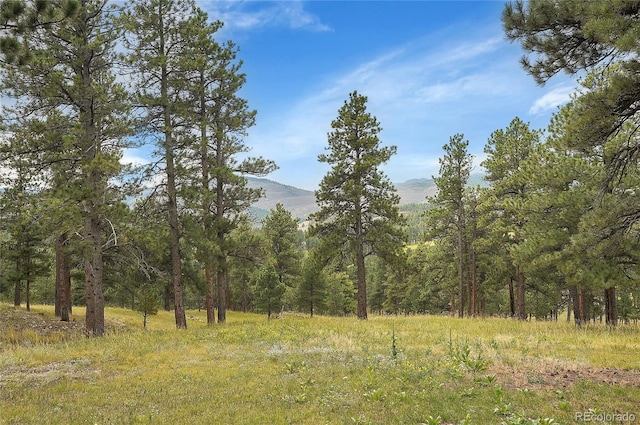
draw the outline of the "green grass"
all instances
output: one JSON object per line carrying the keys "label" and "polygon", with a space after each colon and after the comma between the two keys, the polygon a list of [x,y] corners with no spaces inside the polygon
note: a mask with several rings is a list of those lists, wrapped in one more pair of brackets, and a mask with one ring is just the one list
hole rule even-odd
{"label": "green grass", "polygon": [[[398,317],[374,317],[364,323],[353,318],[303,317],[289,314],[280,319],[267,321],[264,316],[229,312],[227,325],[207,327],[204,312],[187,312],[189,330],[175,330],[172,313],[161,312],[149,318],[148,331],[142,331],[142,317],[133,311],[108,308],[109,335],[98,339],[77,338],[23,345],[13,344],[0,353],[0,424],[130,424],[413,424],[428,423],[459,424],[542,423],[546,417],[557,423],[574,423],[575,412],[633,413],[640,421],[640,355],[640,333],[637,328],[622,328],[612,331],[602,327],[579,329],[565,323],[523,322],[500,319],[458,319],[428,316]],[[47,307],[36,307],[36,312],[52,314]],[[81,317],[82,311],[78,308],[74,316]]]}

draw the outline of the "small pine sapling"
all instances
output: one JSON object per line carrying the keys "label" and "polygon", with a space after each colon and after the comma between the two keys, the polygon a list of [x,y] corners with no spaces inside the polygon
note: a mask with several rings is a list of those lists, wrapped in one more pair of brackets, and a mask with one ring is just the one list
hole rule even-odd
{"label": "small pine sapling", "polygon": [[143,327],[146,331],[147,318],[149,315],[153,315],[157,314],[158,310],[157,296],[149,285],[144,285],[140,290],[139,295],[139,299],[137,305],[137,309],[143,316]]}

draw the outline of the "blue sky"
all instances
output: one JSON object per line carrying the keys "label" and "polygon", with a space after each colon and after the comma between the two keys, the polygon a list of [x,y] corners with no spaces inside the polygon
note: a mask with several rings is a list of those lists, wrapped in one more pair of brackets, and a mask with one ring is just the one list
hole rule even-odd
{"label": "blue sky", "polygon": [[219,34],[219,40],[232,39],[238,46],[247,82],[241,94],[258,113],[256,126],[250,129],[246,142],[252,149],[251,154],[275,160],[280,168],[267,178],[313,191],[329,168],[316,160],[324,151],[331,122],[350,93],[355,90],[368,97],[368,110],[380,120],[383,130],[380,136],[383,145],[396,145],[399,151],[382,169],[394,183],[437,175],[443,146],[455,133],[464,133],[478,165],[483,158],[483,148],[493,130],[505,128],[516,115],[535,128],[545,128],[553,112],[568,99],[576,84],[573,78],[560,74],[541,88],[521,68],[518,60],[523,53],[519,45],[505,41],[500,19],[503,1],[223,1],[201,0],[197,3],[214,19],[221,19],[226,24]]}

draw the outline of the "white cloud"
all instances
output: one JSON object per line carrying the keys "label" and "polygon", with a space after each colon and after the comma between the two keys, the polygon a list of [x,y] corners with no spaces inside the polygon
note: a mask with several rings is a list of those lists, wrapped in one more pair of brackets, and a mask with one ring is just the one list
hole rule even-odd
{"label": "white cloud", "polygon": [[[481,28],[474,34],[466,33],[455,38],[432,35],[397,46],[349,69],[339,69],[332,75],[325,75],[303,87],[296,102],[289,106],[261,110],[257,124],[247,141],[254,149],[254,153],[274,160],[283,166],[276,177],[285,183],[309,188],[317,185],[322,176],[313,173],[318,154],[325,152],[327,132],[339,109],[350,93],[355,90],[369,98],[368,110],[378,118],[383,129],[381,140],[384,145],[396,145],[399,151],[384,168],[391,180],[397,182],[437,175],[439,168],[438,158],[442,156],[442,147],[455,133],[461,133],[470,141],[469,152],[475,156],[474,170],[481,171],[480,163],[485,157],[483,147],[492,131],[506,127],[515,116],[531,121],[532,128],[546,128],[552,108],[568,100],[573,82],[562,81],[556,88],[541,96],[543,90],[520,67],[518,60],[520,51],[502,38]],[[299,170],[288,173],[284,168],[297,161]]]}
{"label": "white cloud", "polygon": [[[499,99],[513,95],[518,84],[515,79],[528,78],[522,75],[511,77],[518,63],[500,50],[507,44],[494,37],[487,37],[474,43],[462,42],[435,49],[432,44],[422,40],[404,45],[370,60],[345,73],[327,78],[315,93],[301,98],[287,110],[269,111],[267,116],[258,116],[258,124],[251,132],[250,140],[255,153],[282,163],[298,159],[307,163],[316,160],[317,155],[323,152],[331,122],[337,115],[337,111],[354,89],[369,98],[368,110],[382,123],[383,131],[381,138],[385,145],[398,145],[398,155],[385,167],[394,181],[403,181],[411,178],[428,177],[438,172],[438,161],[443,146],[454,133],[468,133],[487,110],[503,104]],[[483,144],[489,134],[483,134]],[[514,117],[510,116],[504,125]]]}
{"label": "white cloud", "polygon": [[[251,140],[256,141],[256,150],[261,154],[278,160],[322,154],[331,121],[335,119],[339,108],[354,89],[369,97],[369,111],[379,119],[384,130],[381,138],[389,140],[388,144],[406,145],[415,144],[415,139],[423,138],[425,145],[430,135],[424,130],[431,125],[437,126],[461,113],[459,101],[464,99],[493,98],[512,93],[500,68],[500,60],[494,60],[492,65],[486,67],[483,58],[494,54],[501,49],[495,38],[487,38],[474,43],[463,43],[436,50],[422,40],[402,46],[364,63],[349,71],[326,79],[317,92],[300,99],[290,110],[276,112],[262,121],[259,114],[257,127],[252,131]],[[416,169],[426,163],[433,164],[434,156],[430,153],[424,157],[414,157]],[[437,149],[447,142],[449,136],[443,137],[437,136]],[[272,150],[275,141],[282,149]],[[413,149],[407,155],[415,155],[417,149]],[[464,133],[463,121],[459,131]]]}
{"label": "white cloud", "polygon": [[[422,40],[414,41],[361,65],[351,72],[336,79],[329,90],[333,92],[348,90],[353,87],[362,87],[362,90],[381,100],[396,99],[423,101],[425,94],[436,94],[439,98],[444,97],[444,92],[451,94],[459,92],[461,87],[466,86],[472,89],[479,89],[477,81],[482,81],[482,76],[492,67],[477,69],[477,78],[468,72],[468,68],[474,68],[473,64],[479,57],[490,55],[498,50],[500,46],[496,38],[490,38],[474,43],[458,43],[434,49],[429,41]],[[495,84],[487,85],[496,88]]]}
{"label": "white cloud", "polygon": [[559,106],[561,106],[570,101],[571,94],[575,91],[575,86],[563,86],[565,85],[556,87],[536,100],[535,101],[529,110],[529,114],[536,115],[556,111]]}
{"label": "white cloud", "polygon": [[225,25],[222,31],[247,30],[269,27],[285,27],[298,30],[319,31],[331,31],[330,27],[322,23],[318,16],[312,14],[305,10],[303,2],[299,0],[287,1],[256,2],[239,0],[235,1],[214,1],[200,0],[198,5],[208,12],[211,19],[223,21]]}
{"label": "white cloud", "polygon": [[150,160],[147,154],[139,149],[131,148],[133,149],[124,149],[123,154],[120,160],[120,164],[129,164],[135,166],[147,165],[150,164]]}
{"label": "white cloud", "polygon": [[430,49],[431,54],[429,55],[430,63],[435,66],[442,67],[448,67],[454,64],[463,64],[463,68],[467,64],[473,64],[474,60],[493,53],[501,49],[505,45],[500,37],[489,37],[472,42],[463,41],[465,42],[456,41],[442,45],[437,49]]}
{"label": "white cloud", "polygon": [[416,97],[421,101],[427,103],[439,103],[456,101],[473,96],[483,95],[500,96],[508,93],[507,87],[496,83],[495,78],[495,74],[488,74],[479,73],[469,75],[443,82],[425,86],[416,92]]}
{"label": "white cloud", "polygon": [[279,22],[287,24],[292,28],[297,29],[306,29],[316,31],[331,31],[330,27],[322,23],[316,15],[311,14],[305,10],[301,1],[277,2],[277,7],[273,9],[274,17],[273,22]]}

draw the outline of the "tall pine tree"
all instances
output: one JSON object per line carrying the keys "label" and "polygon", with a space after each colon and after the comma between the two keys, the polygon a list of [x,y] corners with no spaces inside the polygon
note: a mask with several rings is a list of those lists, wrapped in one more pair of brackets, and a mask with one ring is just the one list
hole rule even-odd
{"label": "tall pine tree", "polygon": [[[462,134],[456,134],[450,138],[449,143],[443,146],[446,155],[439,159],[440,165],[439,176],[433,178],[439,193],[430,200],[437,206],[432,210],[428,212],[429,219],[442,229],[442,234],[454,240],[453,244],[456,248],[456,256],[458,280],[458,317],[464,317],[465,259],[466,246],[465,231],[466,224],[465,203],[465,190],[472,167],[472,157],[467,150],[469,143]],[[451,310],[454,311],[452,296]]]}
{"label": "tall pine tree", "polygon": [[319,236],[329,252],[346,253],[352,258],[356,269],[357,289],[357,318],[367,320],[367,288],[365,258],[370,254],[393,255],[404,245],[405,236],[400,226],[403,221],[398,211],[399,198],[394,187],[380,169],[396,152],[396,146],[381,147],[378,135],[382,131],[377,119],[368,112],[366,107],[367,97],[353,91],[338,112],[338,118],[331,123],[332,129],[328,136],[328,153],[319,156],[319,161],[330,164],[332,168],[324,177],[315,195],[320,210],[310,218],[315,222],[310,234]]}
{"label": "tall pine tree", "polygon": [[[5,79],[5,93],[19,100],[5,111],[12,119],[9,129],[14,132],[24,131],[32,136],[25,139],[28,143],[12,147],[17,149],[15,153],[30,156],[33,160],[30,166],[40,171],[53,171],[52,164],[66,164],[68,172],[63,183],[67,189],[63,191],[59,190],[58,181],[53,180],[43,183],[53,189],[52,193],[64,193],[69,220],[78,217],[81,223],[75,223],[74,231],[81,236],[82,259],[85,276],[86,326],[88,335],[98,336],[104,334],[103,253],[105,246],[104,229],[108,224],[111,207],[121,199],[121,194],[112,182],[123,171],[119,162],[127,133],[128,111],[124,90],[115,80],[112,70],[115,59],[114,45],[120,34],[105,0],[83,0],[75,15],[56,24],[41,26],[27,35],[32,59],[23,66],[7,68],[7,72],[16,78]],[[51,130],[62,123],[67,124],[63,136],[59,132],[54,138]],[[41,173],[44,177],[60,178],[60,173]],[[52,206],[61,204],[53,201]]]}
{"label": "tall pine tree", "polygon": [[250,150],[243,140],[248,130],[255,122],[256,111],[249,109],[248,102],[238,95],[247,77],[240,71],[242,63],[237,58],[237,48],[231,41],[221,45],[212,39],[220,24],[207,24],[207,14],[197,9],[188,26],[190,43],[184,49],[190,49],[192,68],[188,88],[188,95],[194,106],[191,111],[191,124],[193,133],[198,135],[198,142],[184,151],[188,159],[185,178],[190,182],[187,186],[198,190],[189,190],[185,197],[188,204],[193,206],[199,226],[202,230],[203,259],[208,286],[206,303],[208,322],[213,324],[213,279],[215,275],[219,324],[225,322],[228,303],[228,261],[233,246],[230,242],[230,233],[242,223],[249,207],[263,195],[263,190],[247,187],[247,176],[265,176],[277,168],[274,162],[260,157],[239,158]]}
{"label": "tall pine tree", "polygon": [[140,107],[141,121],[141,137],[150,140],[156,148],[155,153],[163,177],[162,190],[155,192],[162,194],[166,209],[171,257],[175,320],[177,328],[187,328],[184,302],[181,258],[181,240],[184,231],[180,213],[179,191],[182,145],[193,140],[187,133],[192,105],[187,99],[193,52],[189,49],[190,20],[195,12],[194,2],[189,0],[143,0],[133,2],[122,16],[126,30],[125,45],[130,51],[128,57],[134,78],[135,102]]}
{"label": "tall pine tree", "polygon": [[[493,224],[496,228],[493,232],[504,237],[508,252],[511,245],[516,245],[524,240],[526,236],[523,231],[524,226],[527,220],[527,212],[523,207],[530,193],[530,189],[527,183],[527,176],[523,174],[522,165],[525,160],[529,158],[539,141],[540,133],[530,129],[528,125],[516,117],[505,130],[497,130],[492,133],[484,150],[488,157],[480,164],[485,168],[487,173],[485,179],[491,183],[491,195],[497,219]],[[527,318],[525,303],[526,283],[522,265],[511,258],[513,266],[513,279],[516,283],[515,300],[517,317],[523,321]]]}

